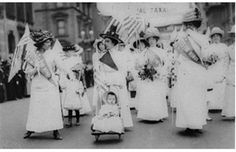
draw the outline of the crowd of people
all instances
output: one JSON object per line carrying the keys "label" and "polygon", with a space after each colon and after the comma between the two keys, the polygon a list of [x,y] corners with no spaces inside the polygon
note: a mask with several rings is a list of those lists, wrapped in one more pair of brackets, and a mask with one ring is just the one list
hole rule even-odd
{"label": "crowd of people", "polygon": [[11,63],[11,55],[8,60],[4,60],[0,58],[0,97],[0,103],[1,103],[8,100],[12,100],[21,99],[29,96],[29,93],[30,89],[26,87],[30,86],[27,83],[27,78],[22,70],[18,71],[18,73],[14,76],[10,82],[8,80],[10,71]]}
{"label": "crowd of people", "polygon": [[[31,37],[35,43],[36,50],[31,50],[26,57],[23,71],[18,73],[25,73],[31,81],[30,103],[26,127],[27,132],[23,138],[30,138],[32,134],[49,131],[53,131],[53,135],[54,139],[59,140],[63,139],[58,131],[63,128],[65,123],[65,127],[72,127],[73,112],[75,112],[76,120],[75,126],[79,126],[80,115],[87,114],[94,110],[94,116],[91,123],[91,127],[92,131],[98,131],[107,133],[112,132],[123,133],[134,126],[131,113],[131,108],[135,109],[139,120],[163,122],[169,117],[168,109],[170,104],[171,108],[176,110],[176,115],[175,126],[179,128],[184,128],[186,134],[197,134],[202,133],[203,126],[207,124],[207,120],[213,120],[208,115],[208,109],[221,109],[223,117],[229,117],[234,119],[235,96],[234,92],[235,86],[234,74],[235,76],[234,43],[235,32],[234,25],[229,33],[233,42],[229,47],[220,42],[225,33],[218,27],[214,27],[209,36],[199,33],[197,29],[201,26],[201,17],[198,9],[196,8],[184,15],[183,27],[179,32],[172,33],[169,46],[160,45],[160,34],[157,28],[149,27],[144,31],[141,32],[140,37],[128,45],[121,40],[116,32],[116,28],[112,25],[110,29],[104,34],[100,34],[100,38],[95,41],[94,46],[96,50],[93,56],[93,61],[85,67],[82,61],[81,54],[84,50],[79,46],[74,44],[65,46],[60,50],[55,50],[56,43],[52,34],[47,31],[39,31],[31,32]],[[87,95],[88,79],[85,78],[86,71],[93,79],[91,86],[94,82],[92,107],[90,106]],[[69,115],[67,121],[63,119],[65,115]]]}
{"label": "crowd of people", "polygon": [[232,44],[229,46],[221,42],[224,35],[224,31],[218,27],[213,27],[209,35],[198,32],[202,19],[197,8],[185,14],[183,21],[183,26],[180,31],[172,32],[169,46],[160,45],[160,34],[157,28],[150,27],[140,33],[139,38],[130,45],[125,45],[119,38],[113,26],[106,34],[101,34],[101,39],[98,39],[95,46],[97,51],[94,55],[93,62],[95,66],[94,73],[95,81],[93,105],[96,107],[96,114],[103,105],[103,94],[110,90],[109,86],[116,85],[126,88],[126,92],[122,89],[113,91],[118,95],[119,105],[125,129],[133,126],[132,119],[130,119],[130,111],[125,107],[135,108],[137,112],[137,118],[141,120],[163,122],[169,117],[168,112],[168,107],[173,108],[172,112],[176,111],[176,115],[175,126],[179,128],[185,128],[184,133],[194,135],[202,133],[203,126],[207,124],[207,121],[213,120],[208,114],[209,109],[218,109],[222,110],[222,117],[234,119],[235,96],[234,91],[235,84],[233,79],[234,75],[234,27],[225,35],[231,38]]}

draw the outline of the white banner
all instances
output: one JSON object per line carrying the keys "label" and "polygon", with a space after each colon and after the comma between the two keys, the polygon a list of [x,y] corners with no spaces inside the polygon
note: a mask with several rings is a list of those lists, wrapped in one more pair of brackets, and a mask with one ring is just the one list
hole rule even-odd
{"label": "white banner", "polygon": [[143,18],[145,20],[146,24],[149,23],[151,27],[152,26],[164,26],[172,24],[179,24],[182,22],[183,16],[186,12],[190,10],[190,8],[195,4],[191,3],[97,3],[97,7],[101,15],[107,16],[111,16],[116,19],[120,21],[123,21],[125,17],[130,16],[139,16]]}

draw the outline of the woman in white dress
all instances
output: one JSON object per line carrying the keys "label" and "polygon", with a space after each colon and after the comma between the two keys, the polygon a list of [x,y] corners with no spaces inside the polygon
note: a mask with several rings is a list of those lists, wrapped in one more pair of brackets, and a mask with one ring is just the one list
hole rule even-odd
{"label": "woman in white dress", "polygon": [[128,94],[127,88],[126,85],[126,78],[128,69],[127,68],[127,63],[126,58],[122,52],[118,51],[117,43],[121,42],[121,41],[118,34],[116,34],[115,29],[109,31],[105,34],[100,34],[100,35],[104,40],[106,48],[108,51],[100,58],[101,64],[101,71],[100,80],[107,86],[112,85],[116,85],[121,86],[117,95],[121,105],[121,116],[125,128],[131,127],[133,126],[133,122],[129,105]]}
{"label": "woman in white dress", "polygon": [[93,55],[93,64],[94,76],[95,82],[93,92],[93,100],[92,104],[95,108],[95,114],[97,115],[101,106],[102,97],[105,92],[105,90],[98,84],[100,84],[100,80],[98,80],[100,74],[101,68],[101,62],[99,60],[104,54],[106,51],[105,46],[101,38],[100,40],[96,40],[94,44],[94,49],[95,47],[96,51]]}
{"label": "woman in white dress", "polygon": [[226,82],[225,99],[225,103],[223,107],[222,114],[222,115],[227,117],[231,117],[235,118],[235,26],[233,26],[230,32],[229,31],[231,37],[233,40],[233,45],[232,43],[229,47],[229,63],[227,72],[226,77]]}
{"label": "woman in white dress", "polygon": [[[218,27],[214,27],[211,32],[210,36],[212,41],[212,43],[205,52],[204,56],[205,58],[214,57],[216,58],[214,62],[215,62],[208,66],[208,70],[207,70],[212,81],[212,84],[208,90],[207,95],[208,108],[211,109],[222,109],[224,104],[225,89],[226,85],[225,77],[227,68],[228,58],[228,48],[225,44],[220,42],[222,37],[223,37],[224,31],[222,30]],[[208,120],[212,120],[209,117]]]}
{"label": "woman in white dress", "polygon": [[200,43],[204,36],[196,32],[196,30],[201,24],[201,20],[199,11],[196,7],[195,9],[191,11],[184,16],[184,24],[186,28],[184,32],[178,34],[177,40],[174,44],[174,48],[180,53],[179,60],[180,64],[178,70],[176,88],[177,86],[176,106],[177,110],[176,115],[176,127],[186,128],[185,133],[190,134],[201,133],[200,128],[201,130],[206,123],[207,111],[206,97],[205,99],[207,87],[206,74],[206,69],[201,61],[201,57],[200,55],[204,48],[207,47],[207,43]]}
{"label": "woman in white dress", "polygon": [[58,131],[58,130],[63,128],[63,124],[59,92],[59,88],[57,83],[57,79],[55,75],[56,66],[52,50],[50,49],[53,38],[49,32],[45,31],[35,32],[31,33],[37,49],[32,55],[32,60],[27,59],[27,67],[25,71],[28,74],[32,77],[31,89],[31,93],[28,117],[26,127],[27,132],[23,138],[29,138],[32,133],[39,133],[49,131],[53,131],[54,139],[60,140],[62,139]]}
{"label": "woman in white dress", "polygon": [[[168,111],[166,99],[166,87],[167,87],[164,81],[163,80],[163,72],[164,74],[163,65],[164,61],[163,60],[163,56],[159,54],[160,49],[156,47],[157,41],[159,37],[157,30],[153,29],[152,30],[148,30],[148,33],[146,33],[146,37],[148,41],[148,42],[144,39],[139,40],[140,42],[140,46],[139,46],[142,51],[142,53],[140,53],[140,58],[136,62],[139,73],[139,79],[137,85],[137,89],[138,111],[137,118],[144,120],[155,121],[164,121],[161,119],[168,117]],[[147,63],[152,63],[150,64],[157,72],[158,76],[155,75],[153,80],[147,79],[142,79],[140,75],[143,71],[144,67]],[[150,44],[151,44],[150,48],[145,48]]]}

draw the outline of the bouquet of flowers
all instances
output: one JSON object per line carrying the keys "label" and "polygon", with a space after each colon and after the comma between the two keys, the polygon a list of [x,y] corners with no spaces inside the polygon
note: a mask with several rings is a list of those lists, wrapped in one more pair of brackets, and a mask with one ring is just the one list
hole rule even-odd
{"label": "bouquet of flowers", "polygon": [[219,59],[218,55],[217,55],[214,53],[210,55],[206,58],[203,58],[203,63],[208,66],[210,66],[216,63]]}
{"label": "bouquet of flowers", "polygon": [[156,79],[160,76],[160,72],[159,74],[158,72],[155,68],[155,64],[154,66],[153,62],[149,62],[149,60],[138,73],[139,77],[142,80],[150,79],[152,82],[155,78]]}

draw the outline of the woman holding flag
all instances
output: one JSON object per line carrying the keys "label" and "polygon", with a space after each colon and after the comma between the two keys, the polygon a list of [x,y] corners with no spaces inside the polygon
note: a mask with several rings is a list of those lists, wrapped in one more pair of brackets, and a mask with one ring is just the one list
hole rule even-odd
{"label": "woman holding flag", "polygon": [[31,95],[29,109],[28,117],[26,127],[27,132],[23,138],[28,138],[34,133],[39,133],[49,131],[53,131],[53,137],[57,140],[61,140],[62,138],[60,135],[58,130],[63,128],[63,124],[61,107],[60,102],[59,88],[57,83],[57,79],[55,74],[56,68],[54,53],[51,50],[53,38],[52,34],[47,31],[37,31],[30,34],[35,43],[34,45],[37,47],[37,50],[31,52],[31,53],[26,59],[27,66],[25,72],[32,78],[31,91]]}
{"label": "woman holding flag", "polygon": [[194,135],[202,132],[200,131],[206,123],[207,111],[206,95],[207,87],[207,79],[206,81],[207,72],[206,68],[202,61],[202,54],[209,45],[208,41],[204,35],[197,33],[197,28],[201,27],[201,19],[199,10],[196,8],[185,14],[183,23],[185,26],[185,31],[179,32],[176,40],[173,45],[176,51],[178,51],[180,54],[178,61],[180,62],[178,69],[178,74],[176,86],[176,106],[177,110],[176,117],[176,127],[186,128],[185,133],[189,135]]}

